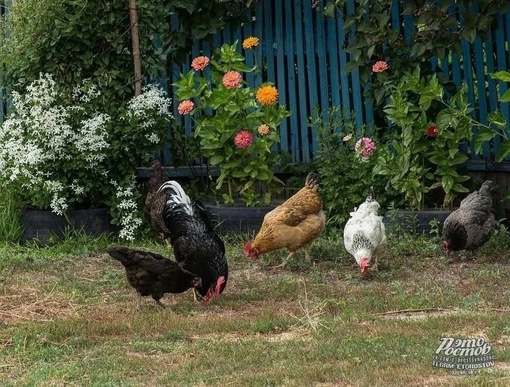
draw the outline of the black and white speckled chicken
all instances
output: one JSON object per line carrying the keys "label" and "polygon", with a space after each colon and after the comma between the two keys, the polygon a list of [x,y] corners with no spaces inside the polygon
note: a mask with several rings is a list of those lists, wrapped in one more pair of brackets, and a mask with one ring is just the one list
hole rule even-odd
{"label": "black and white speckled chicken", "polygon": [[202,285],[195,288],[195,298],[197,294],[207,302],[217,297],[223,292],[227,283],[228,275],[228,264],[225,255],[225,247],[223,242],[214,230],[204,210],[195,203],[193,203],[177,181],[168,181],[160,187],[159,192],[163,192],[167,196],[163,216],[176,260],[183,268],[198,275],[202,281]]}
{"label": "black and white speckled chicken", "polygon": [[369,196],[355,211],[350,213],[350,217],[345,226],[344,231],[344,244],[347,251],[353,256],[360,267],[362,275],[366,275],[372,258],[376,259],[372,269],[377,270],[377,261],[378,255],[386,242],[385,227],[383,221],[383,217],[376,215],[380,206],[378,202],[374,200]]}
{"label": "black and white speckled chicken", "polygon": [[126,271],[126,276],[129,283],[137,292],[137,301],[136,308],[141,309],[141,296],[152,296],[158,306],[164,309],[164,305],[160,301],[164,294],[169,293],[181,293],[189,289],[201,286],[202,282],[200,277],[184,269],[177,263],[161,255],[155,253],[133,249],[123,246],[115,246],[108,249],[108,254],[115,259],[122,263]]}
{"label": "black and white speckled chicken", "polygon": [[495,217],[492,211],[492,199],[490,189],[493,181],[487,180],[482,185],[480,189],[471,193],[462,200],[458,209],[452,212],[446,219],[443,225],[442,233],[443,245],[447,254],[453,251],[468,250],[474,250],[480,247],[488,241],[495,231]]}

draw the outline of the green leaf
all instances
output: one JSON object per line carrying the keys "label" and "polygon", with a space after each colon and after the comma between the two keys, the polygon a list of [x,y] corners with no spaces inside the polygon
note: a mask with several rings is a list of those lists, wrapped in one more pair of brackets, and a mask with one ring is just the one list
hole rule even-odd
{"label": "green leaf", "polygon": [[485,142],[489,141],[493,138],[494,138],[495,134],[491,129],[487,128],[480,128],[476,134],[475,141],[475,145],[474,147],[475,153],[479,154],[481,151],[482,147]]}
{"label": "green leaf", "polygon": [[446,175],[444,177],[443,175],[441,180],[444,191],[448,194],[451,190],[452,189],[455,182],[452,176]]}
{"label": "green leaf", "polygon": [[498,99],[502,102],[506,102],[504,103],[510,102],[510,89],[509,89]]}
{"label": "green leaf", "polygon": [[500,72],[493,73],[489,73],[490,76],[494,79],[500,80],[506,82],[510,82],[510,72],[506,71],[498,71]]}
{"label": "green leaf", "polygon": [[224,156],[222,155],[213,155],[209,160],[209,161],[211,165],[217,165],[219,164],[224,160]]}
{"label": "green leaf", "polygon": [[[499,128],[500,129],[504,129],[506,126],[506,120],[502,113],[498,111],[494,111],[489,113],[487,118],[489,123],[493,124]],[[509,97],[510,95],[510,93],[509,93]],[[510,91],[509,89],[508,92]]]}
{"label": "green leaf", "polygon": [[508,139],[506,139],[502,141],[500,145],[500,149],[496,157],[496,161],[499,162],[503,161],[506,157],[510,155],[510,140]]}

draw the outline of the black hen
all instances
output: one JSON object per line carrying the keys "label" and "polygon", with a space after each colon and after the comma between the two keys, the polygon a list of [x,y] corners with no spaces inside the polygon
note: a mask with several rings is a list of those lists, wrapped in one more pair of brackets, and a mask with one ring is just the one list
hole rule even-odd
{"label": "black hen", "polygon": [[481,246],[489,240],[495,230],[495,218],[492,212],[492,200],[490,192],[492,181],[488,180],[482,184],[480,189],[471,193],[461,201],[459,208],[451,213],[446,219],[444,223],[442,232],[444,249],[448,254],[452,251],[467,250],[474,250]]}
{"label": "black hen", "polygon": [[184,269],[177,263],[158,254],[139,250],[135,250],[122,246],[116,246],[108,249],[108,254],[122,263],[126,270],[126,276],[129,283],[137,292],[137,308],[140,309],[141,299],[142,296],[151,296],[160,307],[164,308],[164,305],[159,301],[165,293],[181,293],[193,287],[198,287],[202,285],[200,277]]}
{"label": "black hen", "polygon": [[159,192],[165,192],[167,200],[163,215],[164,221],[170,237],[170,242],[173,248],[176,260],[183,268],[198,275],[202,280],[202,285],[194,288],[196,297],[196,292],[208,302],[222,293],[226,285],[228,277],[228,265],[225,255],[225,248],[224,244],[211,225],[204,210],[191,201],[177,181],[168,181],[160,187]]}

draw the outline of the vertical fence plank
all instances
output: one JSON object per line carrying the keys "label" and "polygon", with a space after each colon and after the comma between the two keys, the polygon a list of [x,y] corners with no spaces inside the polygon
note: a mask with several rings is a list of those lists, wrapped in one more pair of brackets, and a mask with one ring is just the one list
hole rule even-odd
{"label": "vertical fence plank", "polygon": [[311,161],[311,154],[315,152],[317,148],[316,135],[306,124],[313,108],[318,105],[317,79],[316,56],[314,25],[314,20],[311,1],[305,1],[303,4],[305,45],[306,53],[306,87],[304,87],[306,95],[307,95],[306,116],[301,124],[303,129],[301,130],[307,135],[302,137],[302,141],[308,140],[308,135],[310,140],[310,145],[307,154],[308,160]]}
{"label": "vertical fence plank", "polygon": [[298,97],[299,107],[292,113],[298,115],[299,127],[292,127],[292,135],[295,140],[298,155],[298,159],[302,162],[310,162],[310,146],[308,136],[308,129],[306,124],[308,116],[308,97],[309,89],[313,86],[308,83],[306,78],[307,68],[305,64],[305,58],[306,46],[304,38],[303,21],[303,7],[304,5],[302,0],[294,0],[294,13],[293,17],[294,21],[295,33],[294,46],[296,62],[294,67],[296,72],[296,90]]}
{"label": "vertical fence plank", "polygon": [[328,72],[327,52],[328,54],[327,46],[326,29],[324,19],[324,17],[317,11],[315,20],[316,26],[316,32],[315,41],[317,69],[318,74],[315,76],[314,80],[319,91],[320,100],[318,108],[322,111],[329,106],[328,78],[329,70]]}
{"label": "vertical fence plank", "polygon": [[[355,114],[355,121],[359,129],[363,125],[364,117],[362,98],[359,70],[357,69],[350,73],[350,76],[352,84],[352,91],[353,107]],[[347,4],[347,11],[350,13],[354,11],[355,4],[354,0],[348,0],[346,4]]]}
{"label": "vertical fence plank", "polygon": [[[287,97],[288,93],[286,84],[289,79],[286,68],[285,57],[286,52],[284,30],[283,13],[285,9],[285,5],[284,2],[274,2],[270,0],[265,0],[264,2],[265,16],[268,10],[274,10],[275,20],[275,43],[277,70],[277,87],[279,91],[280,102],[286,105],[288,110],[291,106]],[[293,153],[289,143],[289,126],[294,127],[298,125],[293,116],[283,122],[280,127],[280,134],[281,140],[280,147],[283,152]]]}

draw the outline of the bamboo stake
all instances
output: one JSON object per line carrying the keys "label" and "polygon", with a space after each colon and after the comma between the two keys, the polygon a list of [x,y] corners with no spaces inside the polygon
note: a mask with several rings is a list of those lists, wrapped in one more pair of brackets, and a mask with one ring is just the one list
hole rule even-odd
{"label": "bamboo stake", "polygon": [[139,39],[138,18],[136,0],[128,0],[129,6],[129,10],[131,27],[132,49],[134,69],[134,77],[135,97],[141,94],[142,85],[141,80],[141,59]]}

